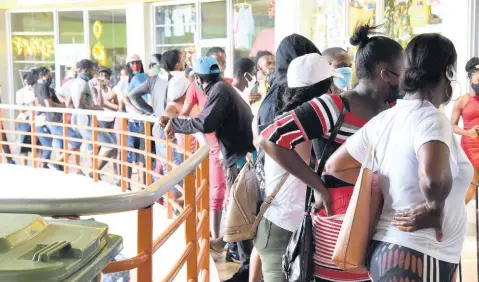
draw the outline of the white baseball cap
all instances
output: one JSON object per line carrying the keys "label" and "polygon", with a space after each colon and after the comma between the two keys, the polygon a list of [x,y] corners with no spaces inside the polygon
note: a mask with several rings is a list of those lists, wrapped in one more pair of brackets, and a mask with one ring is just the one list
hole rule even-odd
{"label": "white baseball cap", "polygon": [[127,64],[135,61],[141,61],[141,59],[139,55],[137,54],[131,54],[126,58],[126,62]]}
{"label": "white baseball cap", "polygon": [[288,87],[293,88],[310,86],[329,78],[334,76],[338,76],[330,64],[327,58],[322,56],[317,53],[311,53],[296,58],[289,64],[287,75],[287,79]]}
{"label": "white baseball cap", "polygon": [[185,95],[188,88],[190,84],[190,81],[183,75],[176,75],[178,76],[173,76],[168,83],[168,85],[167,96],[169,101],[174,101],[180,98],[184,95]]}

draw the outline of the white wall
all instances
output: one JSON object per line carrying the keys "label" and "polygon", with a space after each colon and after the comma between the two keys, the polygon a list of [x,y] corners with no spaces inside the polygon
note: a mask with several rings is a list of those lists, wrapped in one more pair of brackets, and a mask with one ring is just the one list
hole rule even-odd
{"label": "white wall", "polygon": [[276,0],[275,5],[275,47],[276,49],[282,39],[294,33],[302,35],[308,38],[311,38],[312,16],[312,12],[315,6],[315,0]]}
{"label": "white wall", "polygon": [[141,57],[143,61],[145,66],[149,63],[149,56],[151,53],[151,46],[150,42],[151,38],[150,33],[151,35],[150,29],[154,27],[150,27],[151,20],[150,9],[148,8],[148,4],[139,2],[132,2],[125,5],[126,10],[127,32],[127,51],[128,55],[133,53],[137,54]]}
{"label": "white wall", "polygon": [[8,60],[9,56],[8,57],[7,34],[7,30],[6,11],[2,10],[0,12],[0,72],[0,85],[2,85],[1,90],[1,94],[0,98],[2,103],[11,103],[10,91],[9,86],[8,64]]}

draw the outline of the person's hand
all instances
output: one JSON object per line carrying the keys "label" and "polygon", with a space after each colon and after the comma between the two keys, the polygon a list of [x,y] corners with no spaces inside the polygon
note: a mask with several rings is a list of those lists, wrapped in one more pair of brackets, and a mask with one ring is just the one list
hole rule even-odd
{"label": "person's hand", "polygon": [[165,134],[167,138],[173,138],[174,136],[174,132],[172,128],[171,127],[171,122],[170,124],[169,120],[164,128]]}
{"label": "person's hand", "polygon": [[315,213],[319,211],[324,208],[326,212],[327,215],[329,216],[333,215],[332,209],[331,207],[331,203],[329,191],[326,189],[321,189],[324,191],[320,193],[321,192],[314,190],[314,196],[315,202],[313,206],[313,210]]}
{"label": "person's hand", "polygon": [[261,100],[262,96],[260,93],[250,93],[248,99],[249,97],[249,100],[250,104],[251,104],[260,100]]}
{"label": "person's hand", "polygon": [[159,124],[161,128],[165,128],[168,123],[170,119],[169,117],[165,116],[161,116],[160,119]]}
{"label": "person's hand", "polygon": [[402,231],[409,232],[413,232],[417,230],[430,228],[434,228],[436,231],[436,237],[438,241],[442,241],[442,218],[443,214],[442,210],[435,210],[429,207],[426,202],[421,202],[423,203],[418,204],[412,208],[396,212],[391,223],[395,227]]}
{"label": "person's hand", "polygon": [[467,131],[466,135],[470,138],[474,139],[478,137],[479,126],[475,125],[477,126],[475,126],[469,130]]}

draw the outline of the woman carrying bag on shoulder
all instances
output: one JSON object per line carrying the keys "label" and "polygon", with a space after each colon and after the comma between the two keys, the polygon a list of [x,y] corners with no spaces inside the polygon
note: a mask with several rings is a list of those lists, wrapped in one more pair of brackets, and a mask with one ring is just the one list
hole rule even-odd
{"label": "woman carrying bag on shoulder", "polygon": [[431,281],[450,282],[455,281],[467,224],[464,198],[473,175],[473,167],[455,138],[451,124],[445,115],[438,110],[441,105],[446,104],[451,100],[456,79],[456,64],[457,56],[453,43],[448,39],[438,34],[423,34],[413,39],[406,48],[406,68],[401,80],[401,86],[409,95],[408,100],[399,100],[397,105],[381,114],[369,122],[353,136],[328,160],[327,168],[329,173],[344,181],[351,181],[357,177],[362,163],[366,161],[365,151],[379,133],[383,136],[374,144],[374,155],[379,162],[377,173],[384,200],[384,204],[380,218],[373,235],[365,264],[373,281]]}
{"label": "woman carrying bag on shoulder", "polygon": [[350,41],[354,45],[359,46],[356,57],[356,66],[359,83],[357,87],[344,93],[342,97],[332,94],[325,95],[315,98],[291,111],[277,118],[274,123],[262,132],[261,146],[272,159],[287,171],[314,190],[318,208],[325,207],[313,216],[313,233],[315,250],[314,255],[314,275],[317,281],[369,281],[368,273],[355,274],[340,270],[332,261],[332,254],[342,221],[341,217],[346,211],[355,181],[347,183],[330,176],[327,172],[323,173],[324,182],[318,174],[314,172],[294,149],[301,144],[311,140],[318,143],[315,149],[316,156],[320,156],[343,108],[347,107],[345,118],[337,136],[332,145],[333,152],[368,121],[382,111],[390,97],[397,94],[399,79],[398,75],[402,70],[402,47],[395,41],[386,37],[380,36],[368,37],[375,32],[375,28],[365,25],[358,28]]}

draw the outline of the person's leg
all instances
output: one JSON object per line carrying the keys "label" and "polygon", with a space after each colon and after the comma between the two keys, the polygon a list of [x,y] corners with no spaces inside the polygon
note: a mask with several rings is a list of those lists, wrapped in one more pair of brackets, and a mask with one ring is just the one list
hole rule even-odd
{"label": "person's leg", "polygon": [[[59,137],[63,137],[63,129],[61,126],[53,125],[47,125],[48,130],[54,135],[58,137],[57,138],[52,138],[52,146],[53,148],[62,149],[64,148],[63,143],[63,138],[59,138]],[[50,164],[49,167],[50,167],[57,170],[63,170],[63,167],[59,165],[55,164]],[[54,161],[59,162],[63,162],[63,153],[59,153]]]}
{"label": "person's leg", "polygon": [[[473,184],[470,185],[465,198],[465,203],[468,204],[470,200],[472,200],[473,199],[477,189],[475,185]],[[479,167],[475,167],[474,170],[474,174],[472,182],[477,184],[479,181]]]}
{"label": "person's leg", "polygon": [[[265,282],[275,282],[288,281],[282,271],[282,257],[284,254],[292,235],[292,232],[281,228],[263,217],[258,227],[254,241],[254,245],[260,257],[259,260],[259,269],[255,269],[260,273],[255,273],[255,277],[250,276],[250,281],[260,281],[261,273],[261,269],[263,274],[263,278]],[[252,253],[251,270],[255,270],[253,262],[253,255]]]}
{"label": "person's leg", "polygon": [[[28,156],[28,153],[32,151],[31,147],[21,146],[24,145],[31,145],[31,136],[29,135],[23,134],[19,134],[18,144],[21,144],[20,153],[26,157]],[[25,122],[27,123],[20,123],[19,126],[18,131],[19,131],[23,133],[30,133],[31,131],[31,127],[30,123]],[[27,159],[23,159],[22,162],[25,167],[28,163]]]}
{"label": "person's leg", "polygon": [[[54,140],[50,137],[40,136],[38,136],[38,140],[39,140],[41,146],[46,148],[50,147],[51,149],[52,145],[52,140]],[[41,157],[43,160],[47,160],[51,158],[52,151],[47,149],[42,149],[41,152]],[[45,134],[50,134],[50,132],[46,126],[39,126],[37,127],[36,128],[36,133]]]}
{"label": "person's leg", "polygon": [[[2,144],[2,148],[5,154],[7,154],[11,155],[11,153],[10,146],[6,144]],[[15,162],[12,158],[11,156],[5,156],[6,159],[8,163],[13,164],[15,164]],[[2,133],[2,139],[4,142],[8,142],[7,136],[3,131]]]}
{"label": "person's leg", "polygon": [[224,170],[219,159],[219,146],[210,147],[209,160],[210,196],[210,210],[211,214],[210,219],[210,227],[212,239],[216,239],[220,237],[220,228],[221,220],[223,213],[223,208],[225,197],[226,185],[226,181],[225,177]]}
{"label": "person's leg", "polygon": [[256,248],[254,247],[251,254],[250,261],[250,263],[249,282],[261,282],[263,278],[262,269],[262,262],[259,254]]}

